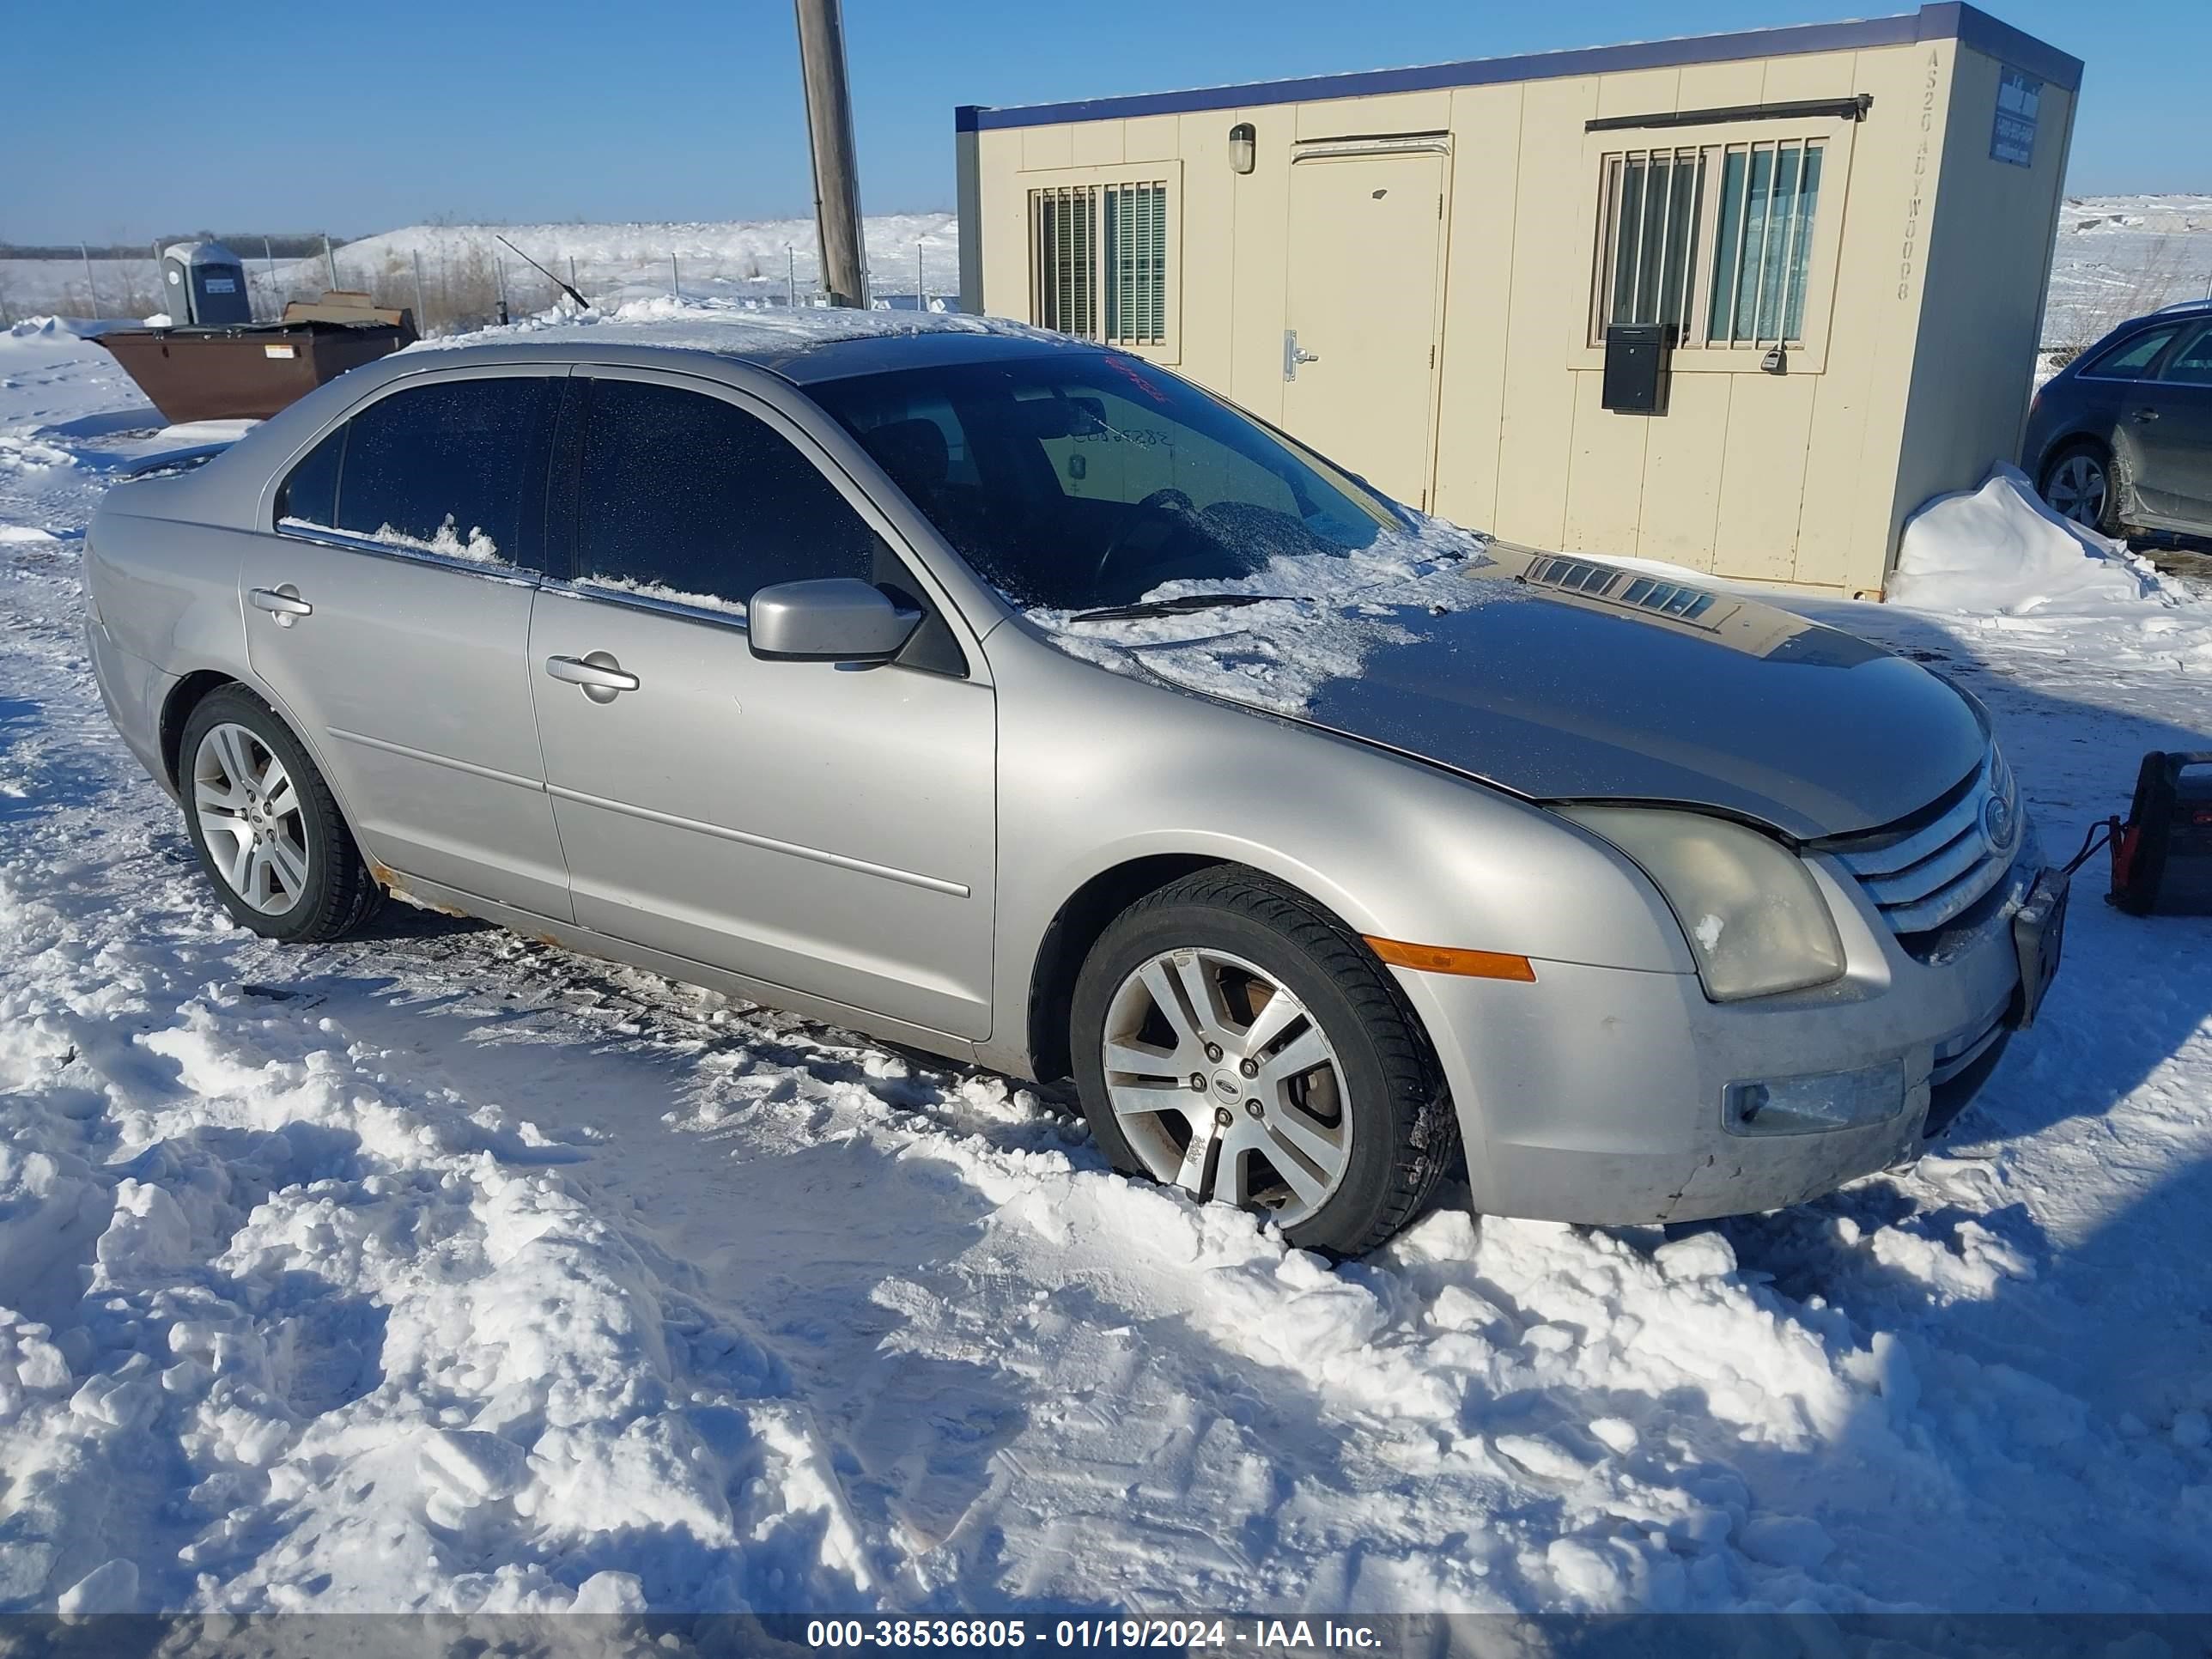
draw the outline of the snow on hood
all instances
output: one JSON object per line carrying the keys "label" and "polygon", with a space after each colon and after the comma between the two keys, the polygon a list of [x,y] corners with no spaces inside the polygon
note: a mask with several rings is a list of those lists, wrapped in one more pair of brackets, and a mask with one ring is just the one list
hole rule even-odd
{"label": "snow on hood", "polygon": [[1891,823],[1931,801],[1980,763],[1990,739],[1979,713],[1950,685],[1881,647],[1686,573],[1633,569],[1591,558],[1534,554],[1481,541],[1430,520],[1351,557],[1285,556],[1239,581],[1170,584],[1150,597],[1209,591],[1285,594],[1279,603],[1087,624],[1056,611],[1028,614],[1060,648],[1105,667],[1291,717],[1400,750],[1536,799],[1663,800],[1730,811],[1806,839],[1850,833]]}
{"label": "snow on hood", "polygon": [[2160,576],[2149,561],[2130,552],[2124,542],[2106,538],[2062,517],[2040,499],[2023,472],[2001,463],[1978,489],[1936,496],[1907,519],[1888,595],[1893,601],[1928,610],[2017,616],[2057,609],[2074,613],[2116,606],[2172,605],[2183,597]]}

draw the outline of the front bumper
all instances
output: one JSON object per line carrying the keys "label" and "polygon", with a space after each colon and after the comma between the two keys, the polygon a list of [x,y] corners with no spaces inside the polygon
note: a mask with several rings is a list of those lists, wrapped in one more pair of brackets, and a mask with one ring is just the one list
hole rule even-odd
{"label": "front bumper", "polygon": [[[1992,1070],[2016,1018],[2020,970],[2009,918],[2043,865],[2032,834],[1979,921],[1946,938],[1940,955],[1925,961],[1906,951],[1849,875],[1826,860],[1811,862],[1844,938],[1847,964],[1842,981],[1808,991],[1726,1004],[1708,1001],[1696,975],[1539,961],[1534,985],[1399,972],[1409,994],[1423,1010],[1460,1113],[1477,1212],[1603,1224],[1689,1220],[1784,1207],[1910,1158],[1959,1112]],[[1899,1060],[1905,1085],[1899,1109],[1879,1121],[1810,1133],[1746,1134],[1726,1127],[1723,1102],[1730,1084],[1860,1069]]]}

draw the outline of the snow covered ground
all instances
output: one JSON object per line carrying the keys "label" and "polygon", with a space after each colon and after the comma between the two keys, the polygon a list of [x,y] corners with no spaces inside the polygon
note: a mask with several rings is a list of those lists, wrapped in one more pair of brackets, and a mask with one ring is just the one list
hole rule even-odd
{"label": "snow covered ground", "polygon": [[[118,464],[173,442],[105,355],[62,332],[0,334],[0,1609],[2200,1609],[2212,1607],[2212,922],[2119,917],[2085,871],[2058,988],[1939,1155],[1796,1211],[1667,1236],[1476,1219],[1448,1203],[1376,1259],[1337,1268],[1285,1249],[1243,1216],[1112,1176],[1075,1122],[1037,1092],[484,929],[394,908],[372,939],[313,950],[272,947],[227,922],[194,866],[178,815],[108,730],[82,653],[76,563],[85,522]],[[2054,591],[1953,611],[1829,605],[1821,613],[1919,654],[1984,698],[2054,849],[2124,801],[2141,750],[2203,745],[2212,726],[2212,609],[2166,588],[2138,599]]]}

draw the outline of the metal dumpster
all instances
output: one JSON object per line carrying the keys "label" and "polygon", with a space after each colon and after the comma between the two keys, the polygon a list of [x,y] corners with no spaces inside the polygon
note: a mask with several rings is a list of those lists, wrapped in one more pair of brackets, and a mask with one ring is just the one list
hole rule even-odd
{"label": "metal dumpster", "polygon": [[170,424],[213,419],[265,418],[341,373],[410,345],[417,337],[410,319],[401,313],[398,321],[340,321],[324,314],[271,324],[216,327],[173,327],[109,331],[94,337],[112,355]]}

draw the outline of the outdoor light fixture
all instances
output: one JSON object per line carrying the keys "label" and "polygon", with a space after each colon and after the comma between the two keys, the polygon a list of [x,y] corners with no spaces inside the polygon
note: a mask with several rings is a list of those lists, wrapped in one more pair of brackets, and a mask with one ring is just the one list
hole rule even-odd
{"label": "outdoor light fixture", "polygon": [[1255,129],[1251,123],[1240,123],[1232,126],[1229,134],[1231,162],[1233,172],[1240,175],[1249,175],[1255,167]]}

